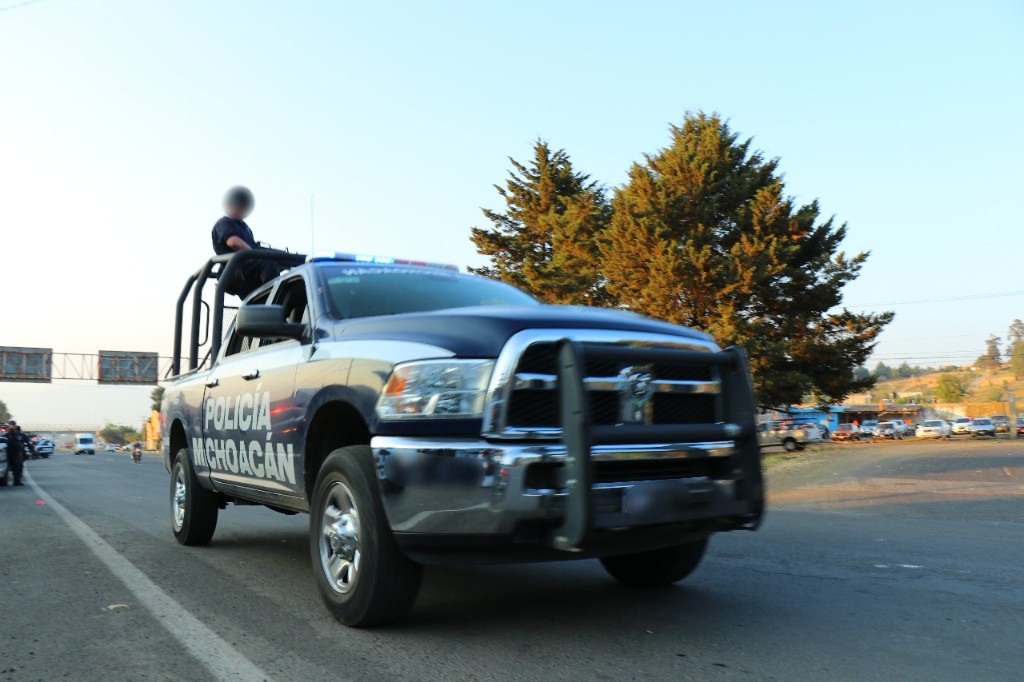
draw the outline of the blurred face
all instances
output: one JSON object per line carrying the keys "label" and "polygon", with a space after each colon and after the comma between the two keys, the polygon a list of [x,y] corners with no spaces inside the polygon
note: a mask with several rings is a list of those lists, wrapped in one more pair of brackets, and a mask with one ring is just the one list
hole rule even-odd
{"label": "blurred face", "polygon": [[242,220],[250,214],[252,207],[246,204],[232,203],[227,203],[225,206],[225,214],[229,217],[235,220]]}

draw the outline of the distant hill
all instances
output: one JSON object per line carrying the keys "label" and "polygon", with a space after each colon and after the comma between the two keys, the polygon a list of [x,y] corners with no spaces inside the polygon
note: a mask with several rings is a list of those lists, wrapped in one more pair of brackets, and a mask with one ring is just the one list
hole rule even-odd
{"label": "distant hill", "polygon": [[[1006,400],[1007,390],[1019,398],[1024,396],[1024,379],[1016,380],[1009,368],[992,371],[966,371],[953,373],[961,377],[969,390],[965,401],[974,402]],[[941,372],[922,376],[879,381],[870,393],[878,399],[890,396],[893,391],[900,397],[921,392],[923,401],[930,402],[935,396],[935,387]]]}

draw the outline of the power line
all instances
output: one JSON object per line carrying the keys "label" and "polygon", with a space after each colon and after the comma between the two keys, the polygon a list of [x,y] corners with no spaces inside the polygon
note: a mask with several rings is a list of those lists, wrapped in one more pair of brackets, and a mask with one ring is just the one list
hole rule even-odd
{"label": "power line", "polygon": [[43,1],[41,0],[25,0],[27,1],[16,4],[2,7],[0,7],[0,12],[3,12],[16,9],[22,8],[27,6],[36,4]]}
{"label": "power line", "polygon": [[879,306],[885,306],[908,305],[973,300],[1018,296],[1024,295],[1024,291],[1010,291],[1006,292],[995,292],[963,295],[931,298],[875,302],[871,303],[855,304],[847,304],[847,307],[854,308],[861,308]]}

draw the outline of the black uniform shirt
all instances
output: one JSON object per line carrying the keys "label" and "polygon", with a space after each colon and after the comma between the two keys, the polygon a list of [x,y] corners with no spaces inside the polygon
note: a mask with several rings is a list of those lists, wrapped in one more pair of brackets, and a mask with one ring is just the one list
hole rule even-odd
{"label": "black uniform shirt", "polygon": [[212,231],[212,238],[213,248],[216,254],[221,255],[234,252],[226,243],[231,236],[236,236],[253,248],[257,247],[252,231],[244,221],[235,219],[225,216],[218,220]]}

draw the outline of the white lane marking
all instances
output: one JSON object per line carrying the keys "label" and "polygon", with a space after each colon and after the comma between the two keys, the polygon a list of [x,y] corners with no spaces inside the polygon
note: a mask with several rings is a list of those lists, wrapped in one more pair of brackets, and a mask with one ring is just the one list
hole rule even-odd
{"label": "white lane marking", "polygon": [[218,680],[228,681],[243,680],[270,680],[269,676],[222,638],[186,610],[87,525],[41,488],[26,472],[25,478],[39,497],[64,520],[71,529],[172,636],[176,639]]}

